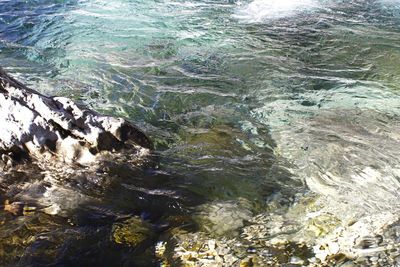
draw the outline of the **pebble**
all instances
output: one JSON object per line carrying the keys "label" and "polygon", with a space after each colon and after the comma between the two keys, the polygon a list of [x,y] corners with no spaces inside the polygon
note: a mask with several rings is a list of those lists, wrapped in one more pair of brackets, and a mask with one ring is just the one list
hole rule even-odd
{"label": "pebble", "polygon": [[338,253],[340,249],[338,243],[330,243],[329,246],[329,250],[331,254],[336,254]]}
{"label": "pebble", "polygon": [[371,256],[370,261],[375,262],[377,262],[379,258],[375,256],[373,257],[372,258]]}
{"label": "pebble", "polygon": [[256,253],[257,252],[256,248],[252,247],[250,247],[247,249],[247,253]]}
{"label": "pebble", "polygon": [[293,256],[293,257],[290,258],[290,263],[293,264],[303,265],[304,264],[304,260],[301,259],[301,258]]}
{"label": "pebble", "polygon": [[309,259],[310,264],[311,263],[315,263],[317,261],[315,257],[313,257]]}
{"label": "pebble", "polygon": [[208,247],[210,250],[214,250],[216,246],[216,244],[215,240],[209,240],[208,243]]}

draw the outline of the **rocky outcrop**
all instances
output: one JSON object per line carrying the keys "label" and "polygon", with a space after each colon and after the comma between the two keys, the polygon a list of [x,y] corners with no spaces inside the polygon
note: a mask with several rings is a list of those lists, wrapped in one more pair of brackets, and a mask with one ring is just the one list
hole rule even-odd
{"label": "rocky outcrop", "polygon": [[140,155],[147,154],[152,149],[152,144],[148,137],[134,125],[124,119],[101,115],[89,109],[75,103],[70,99],[62,97],[47,97],[27,87],[7,74],[0,68],[0,153],[2,161],[8,163],[24,159],[35,159],[56,160],[61,162],[87,164],[94,161],[103,152],[108,151],[112,152],[124,149],[132,149]]}

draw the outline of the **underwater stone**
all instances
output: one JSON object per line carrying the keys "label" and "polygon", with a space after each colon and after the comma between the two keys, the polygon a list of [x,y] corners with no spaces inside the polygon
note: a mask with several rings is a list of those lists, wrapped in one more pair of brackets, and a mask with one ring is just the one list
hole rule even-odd
{"label": "underwater stone", "polygon": [[57,159],[67,163],[75,162],[86,164],[94,161],[101,152],[106,151],[114,152],[126,148],[133,149],[140,155],[147,154],[152,147],[152,143],[146,135],[134,125],[124,119],[101,115],[89,109],[75,103],[70,99],[62,97],[47,97],[27,87],[10,76],[0,68],[0,123],[1,127],[0,136],[0,152],[1,158],[6,165],[10,165],[14,162],[26,158],[30,158],[50,160]]}
{"label": "underwater stone", "polygon": [[[200,229],[206,232],[211,233],[217,236],[221,236],[225,234],[229,234],[236,231],[244,226],[245,222],[251,219],[252,213],[247,207],[243,207],[243,203],[237,203],[233,201],[223,201],[219,202],[214,202],[198,206],[198,211],[194,217],[195,221],[199,224]],[[243,199],[244,204],[248,204]]]}
{"label": "underwater stone", "polygon": [[150,225],[149,225],[137,217],[133,217],[121,223],[117,223],[113,225],[112,234],[111,238],[115,243],[131,247],[136,247],[153,236]]}

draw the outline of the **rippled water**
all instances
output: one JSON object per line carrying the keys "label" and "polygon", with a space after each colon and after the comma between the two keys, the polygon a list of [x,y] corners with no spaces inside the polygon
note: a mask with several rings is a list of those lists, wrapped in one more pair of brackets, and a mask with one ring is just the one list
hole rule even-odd
{"label": "rippled water", "polygon": [[[9,255],[1,257],[7,265],[18,262],[21,266],[47,264],[149,265],[156,264],[152,249],[170,216],[184,215],[197,222],[195,231],[204,231],[211,235],[231,236],[233,230],[241,231],[242,223],[226,220],[226,228],[199,218],[215,215],[213,207],[235,207],[246,225],[255,216],[270,211],[271,203],[279,198],[280,204],[273,213],[282,214],[306,196],[312,195],[324,204],[321,212],[332,214],[343,223],[373,216],[383,223],[392,220],[399,210],[400,164],[399,158],[400,72],[400,1],[363,1],[310,0],[198,1],[168,0],[84,0],[34,1],[0,0],[0,64],[12,74],[41,92],[66,96],[82,102],[103,113],[129,118],[144,129],[155,142],[158,159],[155,165],[139,171],[120,166],[111,172],[113,178],[99,185],[95,182],[68,182],[68,187],[57,191],[56,198],[67,215],[50,217],[41,214],[30,217],[10,217],[5,213],[1,215],[0,235],[5,240],[30,238],[35,240],[0,245]],[[138,215],[152,224],[156,235],[141,253],[129,248],[116,246],[109,238],[112,225],[125,217]],[[32,191],[25,188],[47,176],[32,177],[35,171],[2,174],[0,182],[0,199],[41,198],[48,202],[47,195],[32,196]],[[302,230],[302,220],[292,217],[289,211],[287,217]],[[69,176],[62,173],[56,176],[62,182]],[[317,237],[301,236],[313,244]]]}

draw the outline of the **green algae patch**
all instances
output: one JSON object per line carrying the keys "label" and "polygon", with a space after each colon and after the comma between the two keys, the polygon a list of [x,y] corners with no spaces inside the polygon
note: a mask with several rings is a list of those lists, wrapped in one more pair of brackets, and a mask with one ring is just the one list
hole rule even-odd
{"label": "green algae patch", "polygon": [[138,217],[133,217],[121,223],[117,223],[113,225],[111,237],[112,241],[118,244],[131,247],[136,247],[152,237],[153,235],[149,224],[143,221]]}

